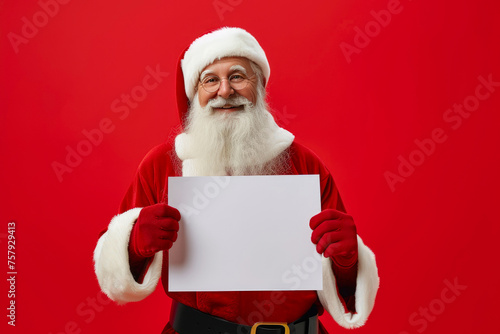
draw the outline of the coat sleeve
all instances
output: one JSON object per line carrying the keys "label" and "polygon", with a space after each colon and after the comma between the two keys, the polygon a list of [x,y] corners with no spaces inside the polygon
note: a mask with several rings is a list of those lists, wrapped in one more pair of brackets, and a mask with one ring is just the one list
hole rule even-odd
{"label": "coat sleeve", "polygon": [[144,299],[154,291],[161,276],[162,268],[163,252],[156,253],[152,259],[144,269],[140,279],[135,279],[130,268],[128,248],[131,231],[143,207],[148,206],[166,200],[166,178],[171,168],[167,149],[164,145],[160,145],[149,152],[140,164],[133,181],[120,205],[120,213],[113,218],[106,229],[102,232],[94,251],[94,267],[97,279],[102,290],[109,298],[120,304]]}
{"label": "coat sleeve", "polygon": [[[331,259],[323,257],[322,261],[323,265],[323,290],[318,291],[318,296],[321,303],[327,311],[340,326],[350,329],[360,327],[364,325],[373,308],[379,284],[379,276],[374,254],[363,242],[358,234],[358,262],[357,269],[356,286],[354,294],[354,307],[348,307],[346,302],[339,292],[339,287],[332,268],[332,263]],[[322,166],[320,176],[320,181],[322,193],[322,209],[333,208],[345,212],[345,208],[342,202],[337,188],[330,173],[326,168]]]}
{"label": "coat sleeve", "polygon": [[[356,288],[354,294],[354,308],[348,307],[346,302],[339,292],[339,287],[332,268],[332,263],[330,259],[323,257],[322,261],[323,269],[323,290],[317,291],[320,302],[324,308],[340,326],[350,329],[360,327],[364,325],[374,306],[376,294],[379,286],[379,276],[374,254],[363,242],[358,235],[358,262],[356,282]],[[327,168],[315,154],[302,146],[295,144],[292,158],[299,174],[320,174],[321,200],[322,210],[329,209],[335,209],[341,211],[346,212],[345,208],[333,179]]]}

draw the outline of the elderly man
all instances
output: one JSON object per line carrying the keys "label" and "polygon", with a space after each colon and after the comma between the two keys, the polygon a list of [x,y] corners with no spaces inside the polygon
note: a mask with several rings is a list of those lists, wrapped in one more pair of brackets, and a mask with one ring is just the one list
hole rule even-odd
{"label": "elderly man", "polygon": [[[297,333],[327,333],[316,317],[326,309],[341,327],[352,328],[363,326],[373,307],[379,281],[374,256],[357,235],[352,217],[346,214],[331,174],[318,157],[295,141],[291,133],[279,127],[268,110],[265,99],[265,87],[269,79],[270,69],[265,53],[253,36],[239,28],[223,28],[205,35],[194,41],[183,55],[179,68],[177,99],[183,130],[175,139],[175,144],[167,143],[157,146],[146,155],[139,167],[136,176],[121,205],[120,214],[115,216],[98,241],[94,254],[95,270],[101,288],[112,300],[122,303],[141,300],[153,292],[160,277],[166,293],[173,300],[170,320],[163,333],[280,333],[287,330]],[[272,175],[320,174],[320,182],[322,211],[310,219],[311,239],[319,254],[323,255],[323,273],[324,289],[320,291],[281,291],[173,292],[168,291],[168,251],[176,240],[181,216],[178,210],[167,204],[168,176]],[[255,322],[279,322],[283,325],[262,325]]]}

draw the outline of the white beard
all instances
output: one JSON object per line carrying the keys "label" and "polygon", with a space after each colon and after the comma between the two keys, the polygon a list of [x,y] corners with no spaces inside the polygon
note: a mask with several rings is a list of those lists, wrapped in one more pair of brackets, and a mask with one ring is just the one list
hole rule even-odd
{"label": "white beard", "polygon": [[[289,158],[286,150],[294,139],[293,135],[276,124],[273,117],[267,110],[261,90],[256,98],[258,102],[254,105],[244,97],[238,96],[226,100],[221,97],[212,100],[204,107],[200,106],[197,94],[193,100],[186,123],[185,132],[176,137],[176,151],[179,157],[183,162],[183,176],[251,175],[268,175],[285,173],[289,167]],[[212,109],[226,105],[244,105],[244,110],[231,112],[217,112]]]}

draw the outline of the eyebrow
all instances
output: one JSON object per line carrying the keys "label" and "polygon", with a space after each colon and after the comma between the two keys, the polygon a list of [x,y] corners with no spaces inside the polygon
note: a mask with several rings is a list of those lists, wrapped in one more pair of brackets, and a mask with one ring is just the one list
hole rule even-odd
{"label": "eyebrow", "polygon": [[230,71],[232,72],[239,71],[246,75],[247,75],[247,71],[246,70],[243,66],[239,65],[233,65],[232,67],[231,65]]}
{"label": "eyebrow", "polygon": [[211,70],[206,70],[202,72],[200,76],[200,80],[203,80],[205,77],[206,76],[209,74],[213,74],[215,73]]}

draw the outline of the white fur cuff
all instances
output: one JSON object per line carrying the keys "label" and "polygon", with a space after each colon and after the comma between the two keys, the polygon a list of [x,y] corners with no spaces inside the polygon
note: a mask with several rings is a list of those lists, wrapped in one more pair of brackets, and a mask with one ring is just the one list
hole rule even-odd
{"label": "white fur cuff", "polygon": [[128,249],[130,234],[133,226],[139,215],[141,208],[135,208],[116,216],[111,220],[106,233],[101,236],[94,251],[95,272],[100,286],[103,292],[111,299],[115,301],[119,304],[135,301],[140,301],[152,293],[155,289],[161,275],[162,267],[162,260],[163,252],[156,253],[152,262],[141,284],[136,282],[130,270]]}
{"label": "white fur cuff", "polygon": [[338,295],[335,277],[332,270],[331,260],[328,258],[323,258],[323,290],[317,292],[321,303],[328,312],[339,325],[345,328],[351,329],[363,326],[372,310],[374,306],[376,294],[379,286],[378,270],[376,264],[374,253],[364,244],[358,235],[358,270],[356,283],[355,302],[356,313],[347,313]]}

